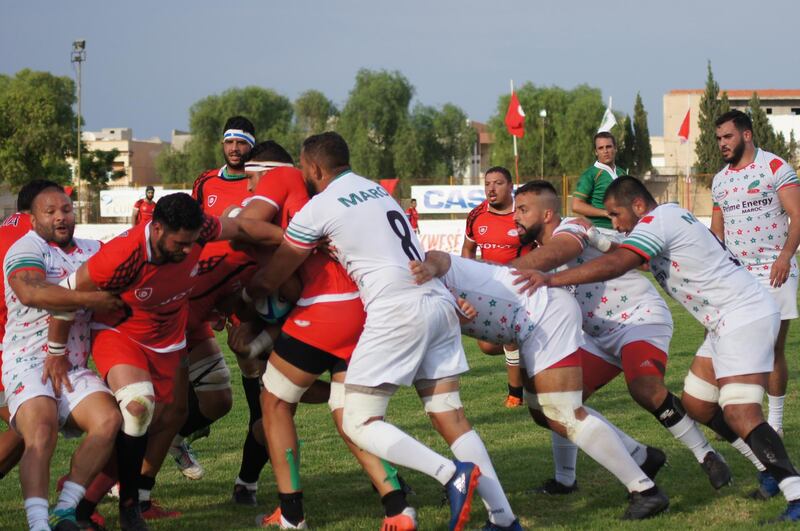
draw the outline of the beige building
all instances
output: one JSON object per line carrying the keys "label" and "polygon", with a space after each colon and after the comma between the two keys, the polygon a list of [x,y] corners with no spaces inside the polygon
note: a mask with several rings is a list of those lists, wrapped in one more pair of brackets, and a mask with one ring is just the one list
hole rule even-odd
{"label": "beige building", "polygon": [[485,172],[490,166],[491,149],[494,140],[485,123],[469,120],[469,124],[477,133],[468,165],[461,180],[461,184],[482,184],[482,179]]}
{"label": "beige building", "polygon": [[120,153],[114,161],[113,170],[124,172],[124,176],[108,183],[112,187],[123,186],[131,186],[136,187],[148,185],[160,184],[161,180],[156,171],[155,160],[159,153],[169,144],[156,137],[144,140],[134,139],[131,128],[105,128],[97,132],[86,131],[81,134],[87,149],[109,151],[116,148]]}
{"label": "beige building", "polygon": [[[699,89],[673,90],[663,96],[663,118],[664,130],[663,137],[653,137],[653,163],[659,173],[685,175],[687,166],[691,167],[696,163],[695,144],[699,135],[698,123],[701,97],[704,91]],[[747,90],[726,90],[732,108],[744,111],[748,108],[748,102],[755,91],[758,95],[769,120],[776,132],[782,132],[788,142],[791,130],[800,139],[800,89],[747,89]],[[690,112],[690,133],[688,142],[682,144],[678,137],[678,132],[688,109]]]}

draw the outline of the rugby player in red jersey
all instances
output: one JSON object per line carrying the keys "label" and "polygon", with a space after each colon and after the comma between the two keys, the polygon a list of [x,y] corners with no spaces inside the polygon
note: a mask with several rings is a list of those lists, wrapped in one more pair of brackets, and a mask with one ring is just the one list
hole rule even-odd
{"label": "rugby player in red jersey", "polygon": [[165,405],[173,401],[173,381],[186,351],[186,331],[189,309],[188,300],[194,288],[200,254],[205,243],[217,239],[241,238],[247,241],[276,244],[282,236],[282,231],[270,224],[204,215],[196,202],[188,194],[176,193],[159,199],[151,223],[135,227],[112,240],[78,270],[71,282],[73,289],[86,290],[101,289],[118,293],[130,311],[94,315],[95,326],[92,342],[92,352],[98,370],[114,393],[123,415],[123,427],[117,439],[117,471],[120,483],[120,526],[124,529],[146,529],[138,501],[138,480],[142,466],[149,427],[155,432],[164,428],[160,415]]}
{"label": "rugby player in red jersey", "polygon": [[149,222],[152,218],[152,214],[156,204],[154,200],[155,191],[153,186],[146,186],[145,198],[140,199],[135,202],[132,213],[133,226]]}
{"label": "rugby player in red jersey", "polygon": [[[509,171],[504,167],[496,166],[486,170],[484,181],[486,200],[471,211],[467,217],[465,237],[460,256],[475,259],[479,248],[482,260],[501,264],[505,264],[527,252],[529,248],[521,245],[514,220],[514,205],[512,177]],[[510,408],[523,405],[523,380],[519,370],[519,351],[515,345],[499,345],[486,341],[478,340],[478,346],[485,354],[492,355],[505,354],[508,383],[508,395],[504,404]]]}

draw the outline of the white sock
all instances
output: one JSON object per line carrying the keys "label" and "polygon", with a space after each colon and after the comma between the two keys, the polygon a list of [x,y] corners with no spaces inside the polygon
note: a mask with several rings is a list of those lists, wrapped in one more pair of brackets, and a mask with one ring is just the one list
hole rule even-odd
{"label": "white sock", "polygon": [[149,502],[151,499],[151,490],[143,489],[138,489],[139,502]]}
{"label": "white sock", "polygon": [[58,499],[55,509],[60,510],[72,508],[75,508],[83,497],[85,493],[85,488],[77,483],[68,480],[64,482],[63,487]]}
{"label": "white sock", "polygon": [[241,485],[247,488],[248,490],[253,491],[257,491],[258,486],[258,482],[249,483],[242,481],[238,475],[235,481],[235,485]]}
{"label": "white sock", "polygon": [[779,483],[779,487],[787,500],[789,502],[800,499],[800,476],[791,476],[786,478]]}
{"label": "white sock", "polygon": [[618,437],[622,442],[626,449],[637,465],[642,465],[645,461],[647,457],[647,445],[640,443],[606,419],[603,415],[589,407],[585,405],[583,407],[590,415],[595,417],[614,430]]}
{"label": "white sock", "polygon": [[785,398],[785,395],[779,396],[768,395],[768,423],[775,431],[782,430],[783,411]]}
{"label": "white sock", "polygon": [[706,455],[714,450],[704,435],[700,430],[694,420],[685,414],[682,419],[676,424],[667,429],[674,437],[692,451],[697,461],[701,464]]}
{"label": "white sock", "polygon": [[736,449],[744,456],[751,461],[758,471],[762,472],[767,471],[765,467],[758,459],[755,455],[750,448],[742,438],[738,438],[730,444]]}
{"label": "white sock", "polygon": [[514,521],[515,517],[494,469],[490,458],[482,441],[479,436],[473,429],[461,435],[450,447],[457,460],[475,463],[479,468],[481,472],[477,488],[477,492],[482,498],[491,522],[502,527],[508,526]]}
{"label": "white sock", "polygon": [[24,506],[30,531],[49,531],[50,527],[48,521],[48,511],[49,509],[48,500],[44,498],[34,497],[24,499]]}
{"label": "white sock", "polygon": [[576,468],[578,448],[574,443],[554,432],[551,432],[551,437],[552,451],[555,470],[555,480],[566,486],[572,486],[576,480]]}
{"label": "white sock", "polygon": [[361,427],[361,435],[355,443],[364,450],[374,455],[392,463],[419,471],[433,477],[443,485],[447,483],[455,473],[455,464],[450,460],[440,455],[391,424],[381,420],[375,420]]}
{"label": "white sock", "polygon": [[640,492],[655,486],[654,482],[645,475],[628,452],[624,445],[613,429],[594,415],[588,415],[585,419],[578,421],[572,440],[586,453],[620,480],[630,492]]}

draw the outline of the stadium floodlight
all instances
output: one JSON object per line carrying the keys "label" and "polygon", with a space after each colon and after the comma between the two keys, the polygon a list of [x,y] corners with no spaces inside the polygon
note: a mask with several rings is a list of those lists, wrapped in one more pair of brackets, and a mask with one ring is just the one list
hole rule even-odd
{"label": "stadium floodlight", "polygon": [[80,221],[85,222],[83,215],[85,210],[80,202],[83,198],[80,164],[81,156],[81,81],[81,68],[82,64],[86,59],[86,40],[77,40],[72,42],[71,62],[76,65],[77,105],[77,143],[75,173],[75,184],[77,184],[79,205]]}

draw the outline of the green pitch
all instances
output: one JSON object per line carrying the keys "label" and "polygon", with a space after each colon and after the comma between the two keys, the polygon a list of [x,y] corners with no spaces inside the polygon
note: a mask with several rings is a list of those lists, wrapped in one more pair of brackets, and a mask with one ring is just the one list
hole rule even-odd
{"label": "green pitch", "polygon": [[[759,521],[779,515],[786,504],[781,496],[765,503],[748,500],[744,495],[756,485],[754,467],[724,442],[710,439],[731,465],[735,484],[714,492],[691,453],[671,437],[656,420],[630,400],[621,377],[597,393],[588,403],[638,440],[666,451],[669,461],[656,480],[671,498],[670,512],[644,523],[624,523],[619,520],[627,504],[625,488],[582,453],[578,462],[579,492],[566,497],[550,497],[529,492],[553,474],[549,433],[532,423],[525,408],[507,410],[501,405],[505,395],[505,372],[501,357],[490,358],[479,353],[473,340],[464,338],[472,369],[462,380],[462,397],[468,417],[484,440],[513,507],[525,528],[648,529],[753,528]],[[235,400],[233,412],[212,426],[212,435],[193,444],[207,476],[196,482],[185,480],[168,457],[152,496],[165,506],[184,512],[182,518],[152,522],[153,530],[194,529],[253,529],[256,513],[271,512],[278,502],[269,464],[262,475],[258,493],[259,507],[255,509],[233,505],[229,500],[238,469],[247,416],[238,367],[227,352],[233,377]],[[329,530],[378,530],[383,516],[380,500],[336,434],[326,405],[301,406],[297,415],[298,431],[303,441],[302,475],[307,520],[311,528]],[[670,301],[676,325],[667,377],[668,388],[679,395],[692,355],[704,337],[700,326],[685,311]],[[443,493],[437,482],[416,472],[400,470],[417,493],[409,499],[418,512],[420,529],[446,529],[450,511],[439,503]],[[414,393],[405,388],[392,401],[388,419],[446,456],[449,450],[431,428]],[[787,344],[791,373],[784,424],[788,449],[797,464],[800,460],[798,395],[796,355],[800,349],[796,322]],[[0,481],[0,529],[27,529],[16,470]],[[51,471],[53,482],[66,471],[74,442],[60,439]],[[106,501],[100,507],[110,529],[116,528],[116,501]],[[476,499],[469,529],[479,529],[487,517],[482,504]]]}

